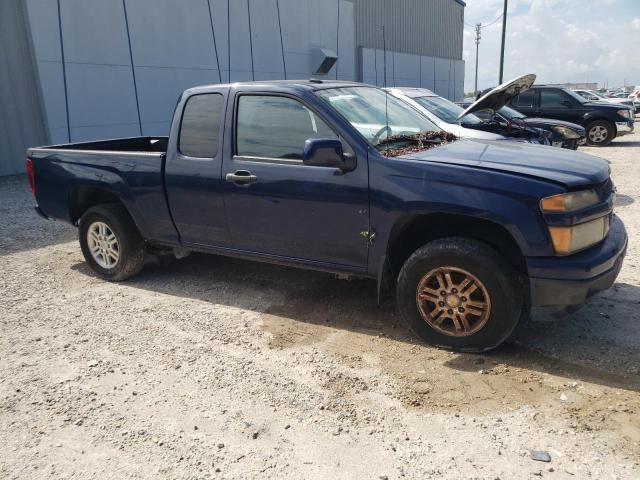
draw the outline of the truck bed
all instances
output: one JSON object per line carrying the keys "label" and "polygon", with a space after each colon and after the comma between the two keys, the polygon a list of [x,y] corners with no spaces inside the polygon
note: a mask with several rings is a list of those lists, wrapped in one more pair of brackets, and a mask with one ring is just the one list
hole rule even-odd
{"label": "truck bed", "polygon": [[112,201],[117,198],[124,204],[142,234],[147,238],[177,243],[177,234],[169,213],[164,191],[163,160],[168,144],[168,137],[152,137],[148,136],[46,146],[27,149],[27,157],[31,161],[37,187],[35,193],[40,213],[50,218],[76,223],[80,215],[68,205],[80,205],[98,197],[105,202]]}
{"label": "truck bed", "polygon": [[120,138],[118,139],[74,143],[55,145],[34,148],[33,150],[68,150],[98,152],[139,153],[166,153],[168,142],[168,137],[162,136],[145,136],[141,137]]}

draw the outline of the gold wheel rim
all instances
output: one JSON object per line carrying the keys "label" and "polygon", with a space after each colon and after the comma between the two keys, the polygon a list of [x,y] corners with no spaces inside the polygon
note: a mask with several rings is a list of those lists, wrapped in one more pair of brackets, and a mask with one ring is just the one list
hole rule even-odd
{"label": "gold wheel rim", "polygon": [[430,271],[421,278],[416,290],[416,301],[421,316],[424,322],[439,333],[449,336],[462,337],[475,334],[483,328],[490,317],[491,305],[489,294],[483,283],[474,275],[462,269],[453,267],[440,267]]}

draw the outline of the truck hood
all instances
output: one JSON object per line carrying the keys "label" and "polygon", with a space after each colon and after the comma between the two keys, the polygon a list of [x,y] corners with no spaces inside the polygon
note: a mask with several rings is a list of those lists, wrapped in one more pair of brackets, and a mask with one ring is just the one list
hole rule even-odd
{"label": "truck hood", "polygon": [[591,107],[598,107],[602,108],[602,107],[614,110],[629,108],[628,106],[618,102],[600,101],[589,101],[584,104]]}
{"label": "truck hood", "polygon": [[465,116],[476,111],[488,109],[494,112],[504,106],[510,99],[527,90],[532,86],[536,78],[536,74],[528,74],[504,83],[496,87],[485,94],[472,104],[459,115],[457,119],[461,119]]}
{"label": "truck hood", "polygon": [[575,151],[517,142],[471,140],[460,140],[441,147],[399,156],[395,159],[404,159],[443,163],[504,172],[533,177],[562,184],[570,188],[600,184],[609,178],[609,167],[605,160]]}

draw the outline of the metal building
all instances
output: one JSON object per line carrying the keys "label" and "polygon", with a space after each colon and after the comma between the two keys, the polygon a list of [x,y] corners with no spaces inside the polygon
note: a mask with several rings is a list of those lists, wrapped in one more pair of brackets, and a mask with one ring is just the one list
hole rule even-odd
{"label": "metal building", "polygon": [[455,101],[463,96],[464,65],[462,54],[464,2],[460,0],[1,0],[0,13],[0,175],[23,172],[24,150],[30,145],[126,136],[167,134],[175,102],[182,90],[198,84],[252,80],[309,78],[322,64],[329,68],[325,78],[363,81],[382,86],[423,86]]}

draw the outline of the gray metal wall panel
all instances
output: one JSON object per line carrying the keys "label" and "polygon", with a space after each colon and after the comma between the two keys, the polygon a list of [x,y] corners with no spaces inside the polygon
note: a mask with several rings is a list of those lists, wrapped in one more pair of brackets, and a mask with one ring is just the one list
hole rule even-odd
{"label": "gray metal wall panel", "polygon": [[256,80],[279,79],[284,78],[284,72],[282,51],[278,23],[278,14],[276,0],[250,0],[251,16],[252,50],[253,48],[253,63]]}
{"label": "gray metal wall panel", "polygon": [[63,141],[67,141],[67,134],[66,107],[65,102],[63,73],[62,68],[62,62],[53,62],[43,61],[37,63],[40,86],[42,94],[47,124],[51,133],[55,129],[64,129],[65,133]]}
{"label": "gray metal wall panel", "polygon": [[356,8],[356,31],[357,45],[372,48],[383,48],[382,26],[385,25],[386,49],[399,52],[458,59],[462,59],[464,6],[454,0],[354,0]]}
{"label": "gray metal wall panel", "polygon": [[32,51],[24,4],[21,0],[1,0],[0,5],[0,65],[4,66],[0,70],[0,175],[23,173],[26,147],[46,143],[46,133],[42,109],[39,98],[35,66],[35,59]]}
{"label": "gray metal wall panel", "polygon": [[[455,60],[387,51],[386,80],[386,86],[409,87],[420,87],[429,89],[446,98],[457,101],[462,99],[464,83],[464,62]],[[366,48],[359,49],[360,77],[363,82],[381,86],[385,86],[384,59],[383,51]]]}
{"label": "gray metal wall panel", "polygon": [[227,6],[229,0],[209,0],[211,15],[211,22],[214,28],[215,42],[214,46],[217,52],[220,69],[221,81],[226,82],[230,81],[229,72],[228,38],[229,28],[227,19],[228,11]]}
{"label": "gray metal wall panel", "polygon": [[164,125],[170,123],[177,100],[183,91],[194,86],[206,84],[218,83],[218,71],[202,69],[184,69],[136,66],[136,73],[137,84],[143,134],[148,135],[156,135],[160,133],[156,125]]}
{"label": "gray metal wall panel", "polygon": [[287,78],[308,78],[310,72],[309,49],[309,34],[307,26],[308,10],[309,12],[308,2],[296,0],[279,0],[279,5],[282,29],[282,37],[284,48],[284,54],[287,74]]}
{"label": "gray metal wall panel", "polygon": [[61,62],[61,55],[59,29],[57,7],[56,1],[48,0],[26,0],[31,36],[35,54],[37,61],[48,61]]}
{"label": "gray metal wall panel", "polygon": [[421,56],[421,87],[433,90],[435,89],[435,58],[430,56]]}
{"label": "gray metal wall panel", "polygon": [[351,80],[355,79],[357,74],[356,61],[356,44],[354,24],[355,20],[355,9],[352,1],[344,0],[340,0],[339,11],[338,54],[338,59],[336,67],[337,78],[344,80]]}
{"label": "gray metal wall panel", "polygon": [[67,79],[69,114],[72,136],[75,141],[73,133],[75,127],[126,125],[135,125],[130,131],[130,135],[138,135],[138,120],[131,68],[127,66],[81,64],[68,63],[67,67]]}
{"label": "gray metal wall panel", "polygon": [[49,0],[26,0],[29,27],[37,67],[38,81],[41,91],[47,130],[52,143],[63,143],[68,140],[62,58],[57,6],[57,2]]}
{"label": "gray metal wall panel", "polygon": [[134,64],[140,66],[217,69],[215,52],[212,46],[212,37],[207,0],[188,0],[184,1],[166,0],[129,0],[126,2]]}
{"label": "gray metal wall panel", "polygon": [[247,0],[232,0],[229,4],[230,8],[230,38],[232,55],[230,64],[231,74],[231,81],[250,81],[253,79],[252,68],[252,47],[250,35],[248,12],[248,4]]}
{"label": "gray metal wall panel", "polygon": [[124,14],[121,1],[113,0],[61,0],[61,8],[63,35],[65,42],[65,62],[84,63],[122,65],[130,65],[130,58]]}

